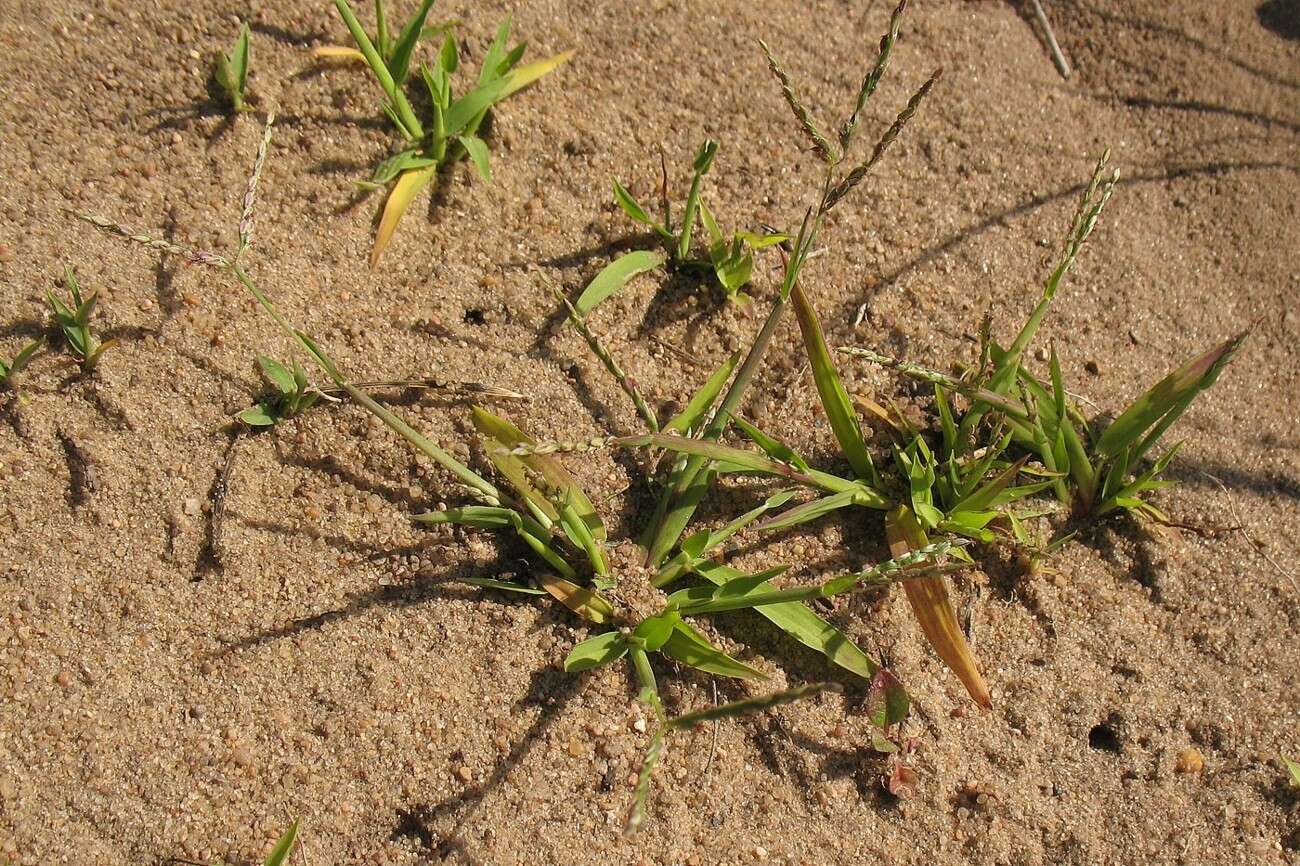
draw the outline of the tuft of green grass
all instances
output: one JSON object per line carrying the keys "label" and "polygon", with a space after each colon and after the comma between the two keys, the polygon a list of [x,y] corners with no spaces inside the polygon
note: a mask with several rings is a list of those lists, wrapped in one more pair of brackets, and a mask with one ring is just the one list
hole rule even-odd
{"label": "tuft of green grass", "polygon": [[38,338],[29,342],[21,348],[11,361],[0,360],[0,388],[15,388],[15,377],[23,370],[44,345],[44,338]]}
{"label": "tuft of green grass", "polygon": [[[989,438],[991,429],[1006,430],[1010,444],[1038,460],[1060,502],[1071,507],[1077,517],[1099,517],[1119,511],[1167,523],[1168,517],[1145,496],[1171,484],[1160,477],[1181,447],[1174,444],[1148,466],[1142,462],[1200,393],[1213,386],[1249,334],[1248,329],[1193,358],[1157,382],[1108,423],[1087,419],[1067,393],[1062,367],[1054,345],[1051,349],[1046,382],[1027,370],[1023,359],[1063,281],[1094,227],[1113,190],[1119,174],[1106,172],[1108,153],[1103,153],[1084,191],[1063,244],[1060,259],[1048,277],[1037,305],[1010,345],[1002,348],[982,328],[980,364],[959,379],[858,348],[844,348],[840,351],[896,370],[904,375],[933,384],[949,451],[963,459]],[[957,424],[952,424],[945,394],[960,393],[971,406]]]}
{"label": "tuft of green grass", "polygon": [[320,398],[321,392],[310,385],[304,370],[296,360],[287,366],[267,356],[257,356],[257,363],[265,379],[277,392],[274,398],[263,401],[235,415],[239,420],[252,427],[269,427],[296,416],[313,406]]}
{"label": "tuft of green grass", "polygon": [[362,190],[388,190],[379,221],[369,263],[375,267],[416,194],[436,178],[440,168],[467,157],[485,181],[491,178],[488,146],[478,132],[488,112],[502,100],[560,66],[574,53],[569,51],[519,67],[525,48],[523,44],[508,49],[511,20],[506,18],[486,52],[475,85],[459,97],[453,94],[452,78],[461,66],[456,40],[447,33],[433,64],[419,63],[419,77],[427,93],[428,111],[422,119],[416,112],[405,90],[416,45],[426,33],[424,23],[434,2],[426,0],[394,41],[388,37],[382,5],[376,8],[381,21],[376,42],[364,30],[347,0],[335,0],[335,4],[385,97],[382,107],[402,138],[402,148],[376,166],[370,178],[357,184]]}
{"label": "tuft of green grass", "polygon": [[[655,219],[616,178],[613,183],[615,201],[629,218],[650,228],[660,239],[664,251],[635,251],[621,256],[601,271],[574,304],[584,315],[606,298],[623,287],[636,275],[666,264],[675,269],[690,272],[710,272],[728,300],[734,302],[744,302],[749,298],[742,290],[751,280],[754,264],[754,252],[788,240],[788,236],[774,232],[735,231],[728,239],[705,203],[702,194],[702,181],[714,163],[718,144],[709,138],[699,147],[692,162],[692,179],[684,206],[681,226],[674,227],[671,206],[667,198],[667,179],[665,170],[662,219]],[[692,257],[693,236],[698,221],[707,232],[707,258]]]}
{"label": "tuft of green grass", "polygon": [[250,58],[250,26],[245,22],[241,26],[233,46],[229,52],[219,54],[215,60],[214,79],[234,112],[245,112],[252,109],[247,103],[247,82]]}
{"label": "tuft of green grass", "polygon": [[90,320],[97,303],[97,295],[93,292],[84,297],[71,266],[65,266],[64,282],[69,294],[67,299],[61,298],[51,291],[46,292],[47,303],[53,314],[70,350],[80,363],[83,373],[93,372],[104,352],[116,345],[116,340],[101,341],[91,328]]}

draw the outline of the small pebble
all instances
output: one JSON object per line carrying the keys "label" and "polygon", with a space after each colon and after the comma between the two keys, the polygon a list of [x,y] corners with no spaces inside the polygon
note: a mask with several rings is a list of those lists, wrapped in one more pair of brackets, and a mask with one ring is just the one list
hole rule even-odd
{"label": "small pebble", "polygon": [[1176,760],[1174,768],[1176,772],[1186,774],[1200,773],[1204,767],[1204,759],[1201,753],[1197,749],[1189,747],[1180,752]]}
{"label": "small pebble", "polygon": [[241,767],[246,768],[251,767],[254,762],[253,754],[247,746],[240,745],[235,747],[232,752],[232,758],[235,764]]}
{"label": "small pebble", "polygon": [[55,678],[58,685],[65,688],[70,687],[73,681],[73,678],[70,672],[66,670],[61,670]]}
{"label": "small pebble", "polygon": [[466,765],[461,765],[454,771],[456,777],[463,783],[469,783],[473,777],[472,770]]}
{"label": "small pebble", "polygon": [[195,516],[199,514],[201,509],[201,503],[199,499],[194,497],[190,497],[185,500],[183,505],[184,513],[188,516]]}

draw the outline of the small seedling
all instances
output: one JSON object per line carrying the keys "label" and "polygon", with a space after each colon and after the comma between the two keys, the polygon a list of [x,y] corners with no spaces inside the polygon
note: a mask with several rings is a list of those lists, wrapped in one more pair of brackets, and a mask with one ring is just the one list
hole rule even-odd
{"label": "small seedling", "polygon": [[[717,142],[707,139],[696,153],[692,163],[693,176],[684,208],[681,227],[675,229],[665,187],[662,221],[654,219],[617,179],[613,183],[615,202],[631,219],[651,228],[663,244],[663,251],[636,251],[625,254],[602,270],[575,304],[584,315],[607,297],[620,289],[636,275],[668,263],[674,270],[711,272],[729,301],[745,301],[749,297],[741,291],[750,281],[754,264],[753,252],[788,240],[788,236],[778,233],[735,232],[728,240],[705,204],[702,195],[702,180],[711,168],[717,153]],[[708,233],[708,259],[692,258],[692,241],[698,218]]]}
{"label": "small seedling", "polygon": [[1300,762],[1295,761],[1285,757],[1281,757],[1290,777],[1290,783],[1293,788],[1300,789]]}
{"label": "small seedling", "polygon": [[311,386],[301,365],[295,360],[290,368],[266,356],[258,356],[257,362],[265,378],[279,393],[274,399],[260,402],[255,406],[238,413],[237,418],[244,423],[253,427],[271,426],[296,416],[316,403],[322,393]]}
{"label": "small seedling", "polygon": [[241,27],[230,53],[219,54],[215,62],[214,77],[217,84],[235,112],[244,112],[252,109],[246,102],[248,73],[250,54],[250,26],[245,22]]}
{"label": "small seedling", "polygon": [[21,372],[44,345],[44,338],[39,338],[26,344],[11,361],[0,360],[0,387],[15,388],[14,377]]}
{"label": "small seedling", "polygon": [[[441,168],[467,156],[484,179],[491,180],[487,143],[477,134],[489,110],[507,97],[558,67],[571,56],[572,50],[525,66],[517,66],[526,48],[521,44],[507,50],[511,19],[505,19],[483,58],[476,86],[460,97],[453,97],[451,79],[461,65],[456,40],[447,35],[433,65],[420,64],[419,71],[428,95],[429,111],[423,120],[417,115],[405,92],[412,54],[424,30],[424,22],[434,2],[426,0],[392,45],[387,59],[361,26],[347,0],[335,0],[335,4],[385,96],[384,111],[403,138],[402,149],[380,163],[367,181],[357,184],[364,190],[389,190],[380,218],[370,259],[374,268],[415,195],[433,180]],[[380,43],[385,43],[386,24],[379,27]]]}
{"label": "small seedling", "polygon": [[97,294],[92,292],[88,297],[83,298],[79,284],[71,267],[65,266],[65,284],[69,292],[69,304],[47,289],[47,302],[54,315],[70,349],[80,362],[83,372],[91,372],[95,368],[104,352],[116,345],[116,340],[100,341],[90,328],[90,319],[97,302]]}

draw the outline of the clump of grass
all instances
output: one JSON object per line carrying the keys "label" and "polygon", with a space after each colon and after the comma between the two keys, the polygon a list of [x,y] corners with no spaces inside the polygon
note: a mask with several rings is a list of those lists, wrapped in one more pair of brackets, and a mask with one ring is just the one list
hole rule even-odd
{"label": "clump of grass", "polygon": [[[419,117],[405,91],[415,47],[425,33],[424,23],[433,3],[427,0],[394,40],[387,37],[387,24],[380,23],[378,41],[388,49],[385,54],[366,32],[346,0],[335,0],[335,4],[386,98],[382,108],[402,137],[401,150],[379,163],[368,180],[358,184],[363,190],[388,190],[369,263],[375,267],[399,223],[417,193],[435,179],[441,168],[467,156],[484,179],[491,180],[488,146],[478,132],[489,110],[507,97],[558,67],[572,55],[572,50],[520,67],[525,45],[508,48],[510,18],[503,21],[483,59],[476,85],[460,96],[453,96],[452,78],[461,65],[456,40],[447,34],[433,64],[419,64],[419,76],[427,92],[429,108],[425,118]],[[382,6],[377,10],[384,22]]]}
{"label": "clump of grass", "polygon": [[1069,397],[1056,347],[1051,349],[1047,382],[1037,377],[1023,364],[1025,355],[1065,276],[1073,265],[1112,192],[1119,174],[1106,172],[1107,154],[1102,155],[1081,197],[1058,262],[1046,281],[1040,300],[1012,343],[1004,349],[983,331],[980,365],[961,380],[861,349],[843,348],[845,353],[888,366],[909,377],[933,383],[941,418],[947,393],[961,393],[971,404],[960,424],[945,432],[960,457],[974,452],[986,438],[991,424],[1007,431],[1008,442],[1040,462],[1060,503],[1069,506],[1076,517],[1099,517],[1120,511],[1166,523],[1169,518],[1145,496],[1171,484],[1160,477],[1180,448],[1176,443],[1146,467],[1142,462],[1198,395],[1214,385],[1250,332],[1246,330],[1186,362],[1142,394],[1109,423],[1088,419]]}
{"label": "clump of grass", "polygon": [[[692,162],[693,173],[680,227],[674,227],[672,212],[667,196],[667,179],[665,167],[662,220],[654,218],[616,178],[613,183],[615,202],[631,219],[652,229],[662,242],[663,252],[642,250],[624,254],[601,271],[574,304],[584,316],[637,275],[666,264],[681,271],[711,273],[729,301],[742,302],[749,299],[742,289],[750,283],[754,265],[754,252],[789,239],[782,233],[736,231],[728,239],[705,203],[702,194],[702,181],[713,165],[718,147],[714,140],[706,140],[697,151]],[[697,221],[703,225],[708,235],[707,259],[692,257],[692,243]]]}
{"label": "clump of grass", "polygon": [[0,388],[15,388],[15,378],[29,363],[44,345],[44,338],[39,338],[30,341],[20,349],[11,361],[0,360]]}
{"label": "clump of grass", "polygon": [[93,292],[84,297],[71,266],[65,266],[64,283],[69,294],[67,299],[60,298],[52,291],[47,290],[46,295],[47,302],[71,352],[77,359],[84,373],[93,372],[104,352],[116,345],[116,340],[101,341],[91,328],[90,320],[97,303],[97,294]]}
{"label": "clump of grass", "polygon": [[[707,673],[742,679],[761,679],[764,675],[713,645],[687,618],[752,608],[831,661],[870,680],[882,669],[848,638],[802,602],[932,573],[951,546],[940,545],[815,586],[781,590],[771,582],[784,567],[748,575],[713,561],[712,554],[735,533],[789,497],[780,493],[723,528],[694,534],[657,574],[617,574],[610,564],[607,532],[592,503],[554,453],[586,450],[611,444],[644,446],[642,439],[592,441],[567,445],[538,443],[507,420],[476,406],[472,418],[495,472],[507,483],[504,488],[463,464],[350,382],[322,346],[288,321],[240,262],[252,238],[252,205],[270,137],[269,123],[245,194],[238,249],[233,257],[181,247],[102,218],[78,213],[78,217],[134,243],[232,274],[280,327],[324,371],[335,387],[403,437],[411,446],[449,471],[467,492],[472,504],[416,516],[416,521],[512,532],[534,552],[541,564],[530,583],[471,577],[466,582],[486,588],[553,597],[585,622],[610,629],[575,647],[566,667],[579,672],[629,656],[642,686],[642,693],[660,721],[630,815],[634,826],[643,815],[650,774],[667,732],[718,715],[735,715],[817,694],[824,686],[803,687],[672,721],[663,711],[649,657],[653,652]],[[737,358],[708,379],[684,411],[661,426],[666,431],[700,432]],[[689,589],[665,597],[658,588],[686,574],[697,574],[714,587]],[[287,367],[268,366],[268,377],[288,389]],[[907,705],[906,693],[891,679],[895,714]],[[305,387],[294,374],[294,393],[305,393]]]}
{"label": "clump of grass", "polygon": [[241,26],[235,41],[230,51],[217,56],[214,67],[214,80],[233,111],[240,113],[252,110],[247,103],[247,82],[250,58],[250,26],[245,22]]}
{"label": "clump of grass", "polygon": [[257,356],[257,363],[265,379],[273,386],[277,393],[274,397],[242,411],[235,416],[250,427],[269,427],[296,416],[315,405],[322,393],[311,386],[303,368],[296,360],[287,366],[267,356]]}

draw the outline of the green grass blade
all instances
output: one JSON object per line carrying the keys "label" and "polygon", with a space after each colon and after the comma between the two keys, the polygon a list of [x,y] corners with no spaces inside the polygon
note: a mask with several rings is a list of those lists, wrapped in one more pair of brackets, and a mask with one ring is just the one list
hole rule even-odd
{"label": "green grass blade", "polygon": [[334,0],[335,5],[389,101],[403,135],[410,140],[417,140],[423,137],[424,131],[421,124],[401,89],[394,80],[385,62],[371,41],[346,0]]}
{"label": "green grass blade", "polygon": [[543,590],[521,584],[491,578],[473,577],[453,578],[457,583],[462,583],[478,587],[534,596],[548,594]]}
{"label": "green grass blade", "polygon": [[815,382],[827,419],[844,454],[857,477],[878,486],[878,477],[860,430],[854,410],[832,359],[814,308],[801,287],[795,284],[791,296]]}
{"label": "green grass blade", "polygon": [[388,59],[387,67],[395,83],[399,87],[404,84],[409,74],[411,58],[423,32],[425,21],[436,0],[423,0],[415,15],[408,21],[401,31]]}
{"label": "green grass blade", "polygon": [[660,649],[663,653],[693,668],[717,675],[743,679],[758,678],[765,678],[764,674],[716,649],[693,627],[683,621],[674,626],[674,631]]}
{"label": "green grass blade", "polygon": [[574,304],[574,309],[584,318],[601,303],[620,290],[637,275],[653,270],[663,265],[667,257],[662,251],[635,251],[624,254],[601,270],[582,292]]}
{"label": "green grass blade", "polygon": [[1156,441],[1150,436],[1143,437],[1152,426],[1159,423],[1158,431],[1162,433],[1187,407],[1195,396],[1212,386],[1250,333],[1246,330],[1216,347],[1193,359],[1164,378],[1140,397],[1105,429],[1095,445],[1096,452],[1112,459],[1127,448],[1135,448],[1132,460],[1138,459]]}
{"label": "green grass blade", "polygon": [[265,866],[283,866],[286,862],[296,843],[300,822],[296,819],[280,837],[264,862]]}
{"label": "green grass blade", "polygon": [[504,78],[505,86],[499,97],[498,101],[509,96],[539,79],[569,60],[575,54],[575,48],[514,69]]}
{"label": "green grass blade", "polygon": [[710,376],[691,398],[686,407],[662,428],[662,432],[686,435],[701,427],[708,413],[712,408],[723,388],[731,376],[740,360],[740,353],[734,353],[716,370]]}
{"label": "green grass blade", "polygon": [[445,116],[445,134],[449,137],[473,131],[472,125],[494,104],[504,98],[507,81],[503,79],[498,79],[478,87],[458,99],[453,100]]}
{"label": "green grass blade", "polygon": [[[852,640],[806,605],[796,602],[760,606],[754,610],[801,644],[822,654],[831,662],[866,679],[870,679],[880,667],[863,652]],[[714,584],[722,584],[744,574],[728,566],[702,562],[694,572]],[[759,592],[772,592],[777,588],[769,583],[755,588]]]}
{"label": "green grass blade", "polygon": [[627,641],[619,631],[611,631],[602,633],[587,639],[574,646],[564,662],[564,671],[569,672],[578,672],[593,669],[614,662],[627,654],[629,647]]}
{"label": "green grass blade", "polygon": [[712,707],[675,717],[669,723],[669,728],[675,730],[686,729],[695,725],[715,720],[766,711],[778,706],[809,698],[828,691],[837,692],[842,688],[835,683],[813,683],[758,697],[730,702],[719,706]]}

